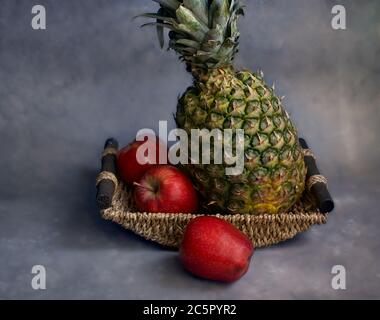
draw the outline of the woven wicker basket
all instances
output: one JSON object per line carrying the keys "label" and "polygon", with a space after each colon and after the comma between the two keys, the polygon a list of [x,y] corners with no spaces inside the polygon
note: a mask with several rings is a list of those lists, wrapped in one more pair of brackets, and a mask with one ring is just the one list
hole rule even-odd
{"label": "woven wicker basket", "polygon": [[[97,179],[97,185],[106,182],[113,185],[112,194],[110,201],[110,206],[101,210],[101,214],[104,219],[118,223],[126,229],[131,231],[149,240],[154,241],[165,246],[176,247],[180,245],[185,228],[188,222],[193,218],[200,215],[178,213],[180,214],[158,213],[144,213],[136,212],[131,191],[123,182],[118,179],[115,167],[115,154],[109,146],[103,154],[103,165],[102,170]],[[251,239],[255,247],[262,247],[269,246],[294,237],[296,235],[307,230],[313,225],[327,223],[327,213],[321,213],[317,207],[314,195],[310,191],[309,187],[305,192],[302,198],[288,213],[252,215],[243,214],[227,215],[214,215],[218,217],[226,220],[233,224]],[[104,165],[104,158],[107,157],[109,162],[108,167]]]}

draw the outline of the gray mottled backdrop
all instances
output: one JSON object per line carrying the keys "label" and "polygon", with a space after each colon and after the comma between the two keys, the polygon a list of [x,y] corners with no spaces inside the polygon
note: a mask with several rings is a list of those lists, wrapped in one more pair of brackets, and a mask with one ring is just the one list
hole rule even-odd
{"label": "gray mottled backdrop", "polygon": [[[195,279],[182,271],[176,253],[147,242],[100,218],[94,202],[94,183],[103,142],[108,136],[116,136],[122,144],[129,142],[140,127],[158,128],[158,120],[170,120],[170,126],[174,127],[172,117],[177,97],[192,81],[173,53],[159,50],[153,29],[139,29],[139,22],[131,18],[141,12],[153,10],[156,6],[148,0],[77,0],[55,1],[0,0],[0,294],[0,298],[166,298],[228,298],[246,299],[271,298],[380,298],[380,214],[379,210],[380,116],[380,3],[376,1],[339,1],[347,8],[347,31],[334,31],[331,27],[331,8],[338,1],[270,0],[247,1],[247,15],[241,22],[241,49],[236,63],[239,68],[264,69],[268,83],[275,80],[278,93],[287,96],[286,105],[301,134],[306,137],[319,159],[320,168],[328,178],[337,206],[327,225],[317,227],[287,243],[257,251],[248,274],[241,281],[229,286]],[[47,12],[47,31],[33,31],[30,25],[32,4],[45,4]],[[32,265],[43,264],[47,270],[47,290],[36,291],[30,286]],[[347,272],[347,290],[337,291],[331,288],[331,267],[336,264],[345,265]]]}

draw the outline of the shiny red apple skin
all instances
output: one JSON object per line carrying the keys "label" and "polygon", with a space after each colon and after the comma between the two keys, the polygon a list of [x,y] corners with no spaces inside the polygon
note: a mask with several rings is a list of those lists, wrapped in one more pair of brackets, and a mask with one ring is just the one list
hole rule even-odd
{"label": "shiny red apple skin", "polygon": [[186,270],[195,275],[202,278],[229,283],[238,280],[247,272],[254,249],[252,242],[239,230],[227,221],[215,217],[207,216],[201,216],[191,220],[187,226],[182,243],[180,247],[180,258]]}
{"label": "shiny red apple skin", "polygon": [[140,212],[159,213],[196,213],[198,206],[198,197],[190,179],[176,167],[169,165],[161,165],[150,168],[137,183],[135,187],[134,196],[137,208]]}
{"label": "shiny red apple skin", "polygon": [[135,141],[124,147],[125,148],[120,149],[117,155],[117,166],[119,174],[124,181],[131,185],[139,180],[148,169],[155,165],[159,163],[159,148],[162,147],[167,148],[163,144],[158,138],[154,138],[154,140],[148,140],[148,147],[151,146],[156,148],[155,153],[148,153],[146,157],[147,163],[141,165],[137,160],[137,149],[146,141]]}

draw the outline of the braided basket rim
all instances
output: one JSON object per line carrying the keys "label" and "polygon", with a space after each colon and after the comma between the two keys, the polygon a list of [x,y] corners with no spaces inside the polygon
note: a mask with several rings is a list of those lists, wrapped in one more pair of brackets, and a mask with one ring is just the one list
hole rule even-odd
{"label": "braided basket rim", "polygon": [[292,238],[296,235],[309,229],[311,226],[324,224],[327,222],[328,214],[321,213],[316,207],[309,192],[305,190],[302,200],[295,204],[290,211],[286,213],[253,215],[247,214],[206,214],[168,213],[154,213],[138,212],[135,208],[133,201],[132,193],[129,187],[127,186],[116,177],[117,181],[116,189],[113,197],[111,207],[100,211],[103,219],[112,221],[131,231],[147,240],[153,241],[165,246],[178,248],[182,240],[183,234],[187,224],[191,219],[204,215],[213,216],[223,219],[231,223],[249,237],[255,247],[266,247]]}

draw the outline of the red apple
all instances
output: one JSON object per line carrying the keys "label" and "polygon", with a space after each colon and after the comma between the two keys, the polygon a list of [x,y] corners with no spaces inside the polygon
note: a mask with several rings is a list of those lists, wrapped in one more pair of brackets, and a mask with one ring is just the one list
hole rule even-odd
{"label": "red apple", "polygon": [[250,240],[239,230],[227,221],[215,217],[207,216],[201,216],[190,221],[185,231],[184,237],[180,249],[180,258],[186,270],[199,277],[207,279],[228,282],[232,282],[238,280],[247,272],[254,249]]}
{"label": "red apple", "polygon": [[195,213],[198,208],[198,201],[196,192],[189,178],[177,168],[169,165],[151,167],[143,176],[136,185],[134,196],[137,207],[139,211],[144,212],[156,213],[160,212],[165,213]]}
{"label": "red apple", "polygon": [[[155,165],[159,163],[159,152],[160,148],[164,148],[167,149],[159,139],[155,137],[151,137],[148,141],[148,138],[143,141],[135,141],[126,146],[119,151],[117,157],[117,165],[119,173],[122,179],[127,183],[132,184],[140,179],[145,172],[150,168]],[[144,144],[145,142],[148,149],[149,147],[150,152],[146,152],[142,154],[145,163],[141,164],[138,160],[137,155],[138,148]]]}

